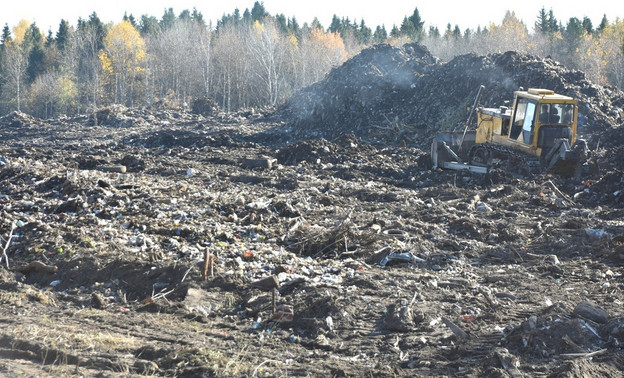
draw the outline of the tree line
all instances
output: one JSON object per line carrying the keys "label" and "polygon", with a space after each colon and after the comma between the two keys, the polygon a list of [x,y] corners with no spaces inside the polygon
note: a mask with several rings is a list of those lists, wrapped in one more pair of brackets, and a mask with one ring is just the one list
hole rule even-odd
{"label": "tree line", "polygon": [[46,36],[34,23],[22,20],[11,29],[5,24],[0,37],[0,115],[15,110],[24,111],[43,118],[64,114],[83,113],[104,105],[149,106],[162,100],[180,104],[189,103],[193,98],[205,96],[213,98],[227,112],[244,108],[279,104],[297,90],[320,80],[332,69],[363,49],[377,43],[401,44],[412,41],[424,44],[436,55],[446,60],[468,52],[483,54],[513,50],[541,56],[551,56],[569,66],[585,70],[592,81],[624,88],[624,21],[617,19],[610,23],[605,16],[595,29],[588,18],[572,18],[564,25],[553,13],[542,8],[538,13],[532,31],[512,13],[508,11],[500,25],[492,24],[485,28],[462,30],[449,24],[443,34],[433,25],[426,30],[418,9],[387,31],[384,24],[371,29],[365,22],[334,16],[326,29],[317,19],[300,25],[296,18],[269,14],[261,2],[255,2],[252,8],[223,15],[215,25],[206,22],[202,14],[195,9],[176,13],[169,7],[160,18],[144,14],[139,18],[125,14],[119,23],[104,24],[95,13],[73,26],[61,19],[57,32],[48,31]]}

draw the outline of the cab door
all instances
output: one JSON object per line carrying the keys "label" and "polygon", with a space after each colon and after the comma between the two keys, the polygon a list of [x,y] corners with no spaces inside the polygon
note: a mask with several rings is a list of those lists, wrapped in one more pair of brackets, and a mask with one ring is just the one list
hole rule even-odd
{"label": "cab door", "polygon": [[532,101],[528,101],[526,107],[525,115],[523,121],[522,132],[523,138],[523,142],[530,145],[532,141],[535,127],[535,116],[537,107],[536,103]]}
{"label": "cab door", "polygon": [[510,135],[510,139],[519,141],[527,144],[531,144],[531,137],[535,127],[535,117],[537,106],[536,101],[527,98],[519,97],[516,102],[512,125]]}

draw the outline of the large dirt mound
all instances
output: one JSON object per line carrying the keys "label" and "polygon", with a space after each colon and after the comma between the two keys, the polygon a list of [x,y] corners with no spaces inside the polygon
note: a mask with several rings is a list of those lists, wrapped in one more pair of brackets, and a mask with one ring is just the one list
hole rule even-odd
{"label": "large dirt mound", "polygon": [[472,104],[478,88],[482,83],[486,88],[481,104],[494,107],[508,105],[514,91],[521,87],[547,88],[578,99],[580,103],[580,134],[588,135],[623,122],[624,114],[621,109],[624,104],[624,94],[619,90],[594,84],[587,80],[583,71],[571,70],[549,58],[544,59],[515,52],[482,56],[471,54],[459,56],[447,63],[440,62],[423,47],[415,44],[400,46],[378,45],[365,50],[331,72],[325,80],[300,91],[279,109],[278,114],[287,122],[295,138],[333,138],[344,133],[352,133],[373,143],[392,143],[406,141],[416,145],[427,144],[431,133],[441,129],[451,129],[461,125],[467,117],[466,108]]}

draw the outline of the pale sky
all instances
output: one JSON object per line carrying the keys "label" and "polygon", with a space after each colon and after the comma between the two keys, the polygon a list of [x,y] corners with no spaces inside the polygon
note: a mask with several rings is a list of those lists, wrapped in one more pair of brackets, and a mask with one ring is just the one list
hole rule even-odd
{"label": "pale sky", "polygon": [[[532,30],[539,11],[543,6],[548,10],[553,9],[555,17],[565,25],[570,16],[581,19],[585,16],[590,17],[595,27],[599,24],[604,13],[611,22],[617,18],[624,19],[624,0],[599,0],[585,1],[571,0],[563,1],[526,0],[519,2],[494,0],[476,1],[454,1],[442,0],[430,1],[380,0],[371,1],[363,0],[263,0],[266,10],[272,15],[282,13],[287,17],[295,16],[300,25],[317,17],[326,29],[329,25],[333,14],[359,21],[364,18],[366,24],[373,29],[378,25],[384,24],[389,32],[393,24],[400,25],[403,17],[411,15],[415,7],[418,8],[427,30],[430,25],[436,25],[442,32],[449,22],[453,27],[457,24],[461,29],[483,27],[493,23],[500,24],[507,10],[513,10],[520,19]],[[253,7],[254,0],[100,0],[96,1],[84,0],[3,0],[0,9],[0,28],[7,22],[11,29],[23,18],[31,22],[35,22],[45,34],[50,29],[56,33],[61,19],[66,19],[72,25],[76,25],[78,18],[86,19],[94,10],[103,22],[120,22],[125,11],[139,19],[141,15],[147,14],[160,19],[166,8],[172,7],[177,16],[182,10],[196,7],[206,18],[214,23],[225,13],[232,13],[236,7],[242,12]]]}

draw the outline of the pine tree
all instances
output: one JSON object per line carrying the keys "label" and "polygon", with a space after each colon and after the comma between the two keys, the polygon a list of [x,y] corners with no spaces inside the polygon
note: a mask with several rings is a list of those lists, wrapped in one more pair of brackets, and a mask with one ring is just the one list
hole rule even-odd
{"label": "pine tree", "polygon": [[560,26],[560,24],[555,17],[552,9],[549,10],[548,21],[548,33],[553,34],[558,31],[562,29]]}
{"label": "pine tree", "polygon": [[423,28],[424,22],[421,18],[417,7],[409,17],[405,16],[400,27],[400,33],[405,36],[406,36],[415,41],[420,41],[424,36],[424,30]]}
{"label": "pine tree", "polygon": [[314,18],[310,25],[310,29],[313,30],[317,29],[321,29],[323,30],[324,28],[320,22],[317,17],[314,17]]}
{"label": "pine tree", "polygon": [[452,27],[451,23],[448,23],[447,26],[444,36],[444,39],[447,40],[451,39],[452,35]]}
{"label": "pine tree", "polygon": [[48,48],[55,42],[54,35],[51,29],[50,30],[49,28],[48,33],[45,39],[44,46],[46,49]]}
{"label": "pine tree", "polygon": [[204,18],[202,13],[200,12],[199,12],[194,6],[193,11],[191,16],[194,21],[198,23],[203,27],[205,27],[206,26]]}
{"label": "pine tree", "polygon": [[3,56],[6,44],[10,43],[12,40],[11,33],[7,23],[2,29],[2,33],[0,36],[0,93],[2,93],[2,89],[5,80],[2,75],[3,71]]}

